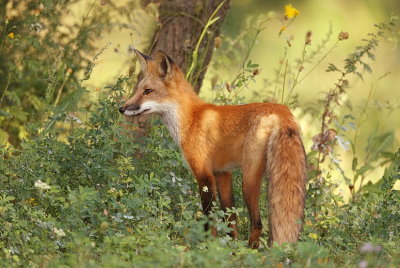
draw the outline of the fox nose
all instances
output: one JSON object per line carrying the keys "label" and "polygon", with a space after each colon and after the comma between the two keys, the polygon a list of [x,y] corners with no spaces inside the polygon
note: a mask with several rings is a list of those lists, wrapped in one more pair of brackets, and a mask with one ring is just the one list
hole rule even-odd
{"label": "fox nose", "polygon": [[120,108],[119,106],[119,111],[122,115],[125,111],[125,108],[121,106]]}

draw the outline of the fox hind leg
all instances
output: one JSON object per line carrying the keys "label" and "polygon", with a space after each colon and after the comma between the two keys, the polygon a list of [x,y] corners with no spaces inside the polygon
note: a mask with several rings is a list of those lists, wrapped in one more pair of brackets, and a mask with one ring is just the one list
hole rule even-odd
{"label": "fox hind leg", "polygon": [[248,245],[253,248],[258,248],[260,243],[259,239],[261,235],[262,231],[262,223],[260,214],[259,201],[260,191],[264,169],[265,169],[262,161],[253,162],[245,169],[243,171],[243,183],[242,188],[245,201],[247,207],[249,211],[251,224],[251,230]]}
{"label": "fox hind leg", "polygon": [[[215,181],[215,177],[212,175],[201,175],[195,174],[199,187],[199,192],[200,194],[203,211],[204,215],[209,215],[211,211],[213,205],[212,203],[216,201],[216,194],[217,194]],[[205,226],[205,230],[211,229],[211,233],[214,237],[215,236],[217,235],[217,231],[215,227],[210,227],[208,223]]]}
{"label": "fox hind leg", "polygon": [[[215,174],[215,176],[216,182],[220,201],[221,207],[221,208],[225,213],[227,209],[228,208],[232,208],[234,205],[232,186],[232,174],[229,172],[219,172]],[[227,219],[228,223],[229,221],[229,227],[233,230],[230,232],[230,236],[235,239],[237,239],[238,235],[236,223],[237,215],[235,214],[231,214]]]}

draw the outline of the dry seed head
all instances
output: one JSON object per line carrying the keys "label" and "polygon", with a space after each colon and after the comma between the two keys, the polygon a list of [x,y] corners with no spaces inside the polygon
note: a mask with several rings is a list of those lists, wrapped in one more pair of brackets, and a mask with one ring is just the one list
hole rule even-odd
{"label": "dry seed head", "polygon": [[338,40],[345,40],[349,39],[349,33],[347,32],[340,32],[338,36]]}
{"label": "dry seed head", "polygon": [[228,82],[226,82],[225,87],[226,85],[226,89],[229,91],[227,92],[231,92],[231,88]]}
{"label": "dry seed head", "polygon": [[220,49],[222,42],[222,38],[220,36],[216,36],[218,37],[215,37],[214,42],[214,47],[218,49],[219,47]]}
{"label": "dry seed head", "polygon": [[311,41],[312,31],[308,31],[306,34],[305,40],[305,44],[307,44],[307,45],[311,43]]}

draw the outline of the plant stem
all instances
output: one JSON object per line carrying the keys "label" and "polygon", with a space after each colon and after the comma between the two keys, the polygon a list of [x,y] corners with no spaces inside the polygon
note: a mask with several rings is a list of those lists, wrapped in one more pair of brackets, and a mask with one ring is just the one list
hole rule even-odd
{"label": "plant stem", "polygon": [[337,40],[333,46],[329,49],[327,53],[326,52],[322,58],[321,56],[321,58],[313,68],[298,81],[297,84],[301,82],[313,72],[320,64],[333,50],[334,49],[336,48],[338,43],[339,43],[340,40]]}
{"label": "plant stem", "polygon": [[[354,135],[353,155],[353,159],[356,155],[356,151],[358,138],[359,138],[360,126],[363,121],[366,114],[366,112],[372,97],[378,86],[381,79],[382,79],[391,73],[387,72],[376,80],[374,86],[374,83],[371,83],[371,84],[367,99],[363,107],[362,108],[360,116],[356,122],[356,129]],[[362,174],[360,182],[360,186],[358,188],[356,192],[358,193],[361,191],[363,183],[365,178],[365,174]],[[356,167],[354,171],[353,169],[353,185],[355,185],[358,180],[359,179],[355,179]],[[366,158],[364,161],[364,167],[367,163],[367,159]]]}
{"label": "plant stem", "polygon": [[11,71],[8,76],[7,83],[5,86],[4,90],[0,99],[0,108],[1,106],[6,93],[8,90],[9,86],[11,82]]}
{"label": "plant stem", "polygon": [[236,81],[244,72],[245,65],[248,60],[250,56],[250,54],[260,33],[266,28],[262,25],[271,19],[267,19],[265,20],[260,22],[255,34],[247,50],[242,62],[241,67],[238,72],[238,73],[232,81],[231,84],[234,84]]}
{"label": "plant stem", "polygon": [[68,73],[64,79],[62,84],[58,90],[57,94],[54,104],[55,107],[57,105],[61,96],[62,91],[66,84],[70,76]]}
{"label": "plant stem", "polygon": [[288,64],[288,60],[287,58],[285,64],[284,77],[282,87],[281,99],[280,103],[283,103],[285,88],[286,80],[287,70]]}
{"label": "plant stem", "polygon": [[90,14],[94,6],[97,1],[98,0],[94,0],[89,8],[89,9],[86,15],[83,16],[82,22],[79,29],[75,39],[76,41],[77,39],[79,36],[79,35],[83,28],[83,26],[86,20]]}
{"label": "plant stem", "polygon": [[186,77],[190,82],[190,78],[193,71],[197,63],[198,53],[199,48],[202,41],[208,28],[213,24],[220,18],[218,17],[214,18],[214,17],[219,10],[225,2],[226,1],[222,1],[219,5],[214,11],[211,15],[206,24],[204,27],[204,28],[196,45],[195,49],[192,54],[192,60],[191,65],[186,75]]}
{"label": "plant stem", "polygon": [[273,101],[275,101],[276,94],[278,90],[278,83],[280,74],[282,70],[283,64],[283,63],[285,60],[287,56],[287,47],[285,47],[285,51],[283,59],[281,64],[280,65],[280,66],[275,79],[275,87],[273,97]]}
{"label": "plant stem", "polygon": [[299,65],[300,65],[299,67],[295,78],[287,96],[285,103],[287,105],[290,99],[292,93],[294,89],[299,82],[298,79],[301,72],[303,68],[303,66],[305,59],[306,49],[307,45],[305,42],[302,53],[302,57],[301,61]]}
{"label": "plant stem", "polygon": [[[336,89],[340,87],[343,82],[345,77],[348,73],[342,72],[342,74],[337,83],[336,83],[334,88],[329,91],[326,98],[324,107],[324,111],[321,117],[321,129],[319,134],[321,138],[323,137],[324,133],[328,128],[328,126],[326,120],[329,114],[330,110],[330,105],[333,99],[334,91],[335,93]],[[318,176],[320,172],[320,164],[323,162],[323,158],[321,158],[321,150],[318,150],[317,167],[316,171]]]}

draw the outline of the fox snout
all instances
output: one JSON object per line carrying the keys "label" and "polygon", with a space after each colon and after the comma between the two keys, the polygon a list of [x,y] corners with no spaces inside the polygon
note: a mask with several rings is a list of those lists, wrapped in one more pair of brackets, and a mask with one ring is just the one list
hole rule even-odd
{"label": "fox snout", "polygon": [[134,113],[140,110],[141,106],[137,104],[130,104],[132,105],[128,105],[126,106],[124,105],[119,107],[119,112],[122,114],[126,113],[124,112]]}
{"label": "fox snout", "polygon": [[121,114],[123,114],[125,112],[125,108],[122,106],[120,106],[119,109],[118,109]]}

